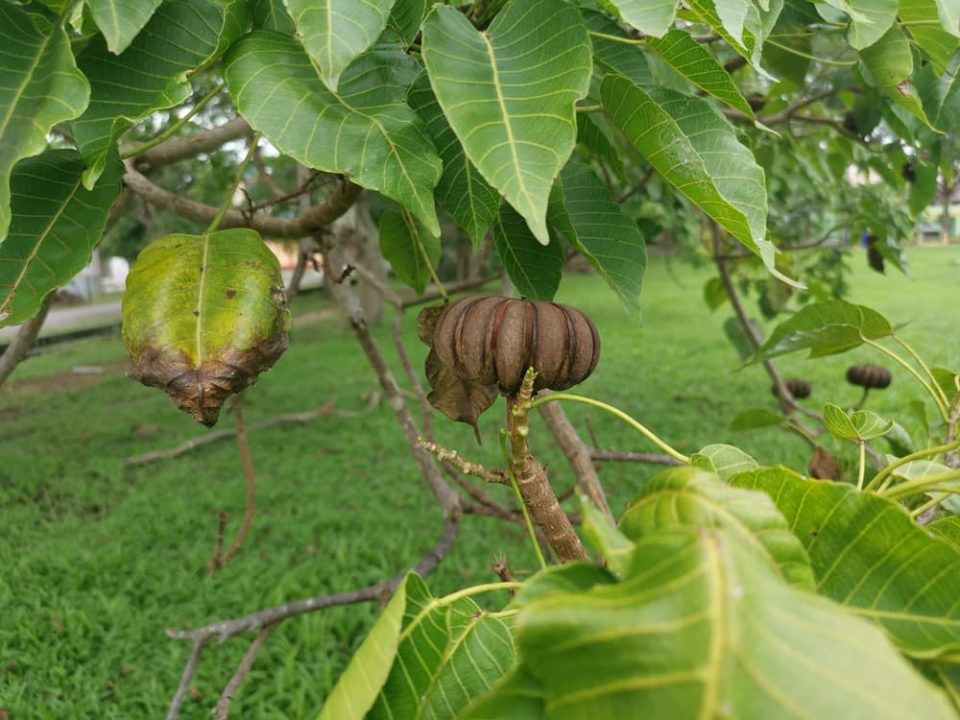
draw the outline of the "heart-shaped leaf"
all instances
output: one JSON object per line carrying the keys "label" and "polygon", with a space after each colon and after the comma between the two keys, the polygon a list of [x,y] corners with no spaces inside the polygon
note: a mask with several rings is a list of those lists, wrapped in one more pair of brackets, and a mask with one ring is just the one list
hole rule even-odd
{"label": "heart-shaped leaf", "polygon": [[658,532],[637,541],[631,572],[622,582],[544,594],[522,609],[517,620],[521,667],[538,682],[539,690],[528,696],[531,702],[543,693],[542,718],[843,718],[900,720],[909,717],[948,719],[955,716],[943,694],[937,692],[901,657],[878,629],[813,593],[786,585],[768,563],[727,532],[719,530],[679,530]]}
{"label": "heart-shaped leaf", "polygon": [[120,191],[120,178],[124,166],[114,154],[93,190],[84,190],[81,181],[85,165],[79,154],[72,150],[49,150],[37,157],[26,159],[17,164],[11,177],[12,201],[12,217],[8,238],[0,246],[0,326],[18,323],[35,315],[48,294],[67,282],[89,263],[94,245],[100,241],[108,213]]}
{"label": "heart-shaped leaf", "polygon": [[284,0],[308,54],[317,62],[322,80],[332,92],[336,92],[340,76],[353,60],[372,47],[385,28],[395,0]]}
{"label": "heart-shaped leaf", "polygon": [[841,353],[860,346],[866,340],[874,340],[891,335],[893,330],[889,322],[877,312],[864,306],[838,300],[809,304],[774,328],[769,337],[749,361],[755,362],[800,350],[809,349],[811,358]]}
{"label": "heart-shaped leaf", "polygon": [[712,444],[691,455],[690,461],[693,466],[701,468],[718,475],[722,478],[726,479],[732,475],[759,467],[757,461],[750,455],[736,447],[724,444]]}
{"label": "heart-shaped leaf", "polygon": [[800,587],[813,588],[814,580],[807,554],[772,501],[763,492],[752,492],[733,487],[719,480],[715,474],[690,467],[678,467],[663,471],[648,479],[630,504],[620,522],[620,529],[629,539],[637,541],[662,529],[686,528],[693,529],[708,527],[719,528],[736,536],[763,557],[789,582]]}
{"label": "heart-shaped leaf", "polygon": [[270,368],[286,348],[289,319],[278,260],[254,230],[233,229],[194,235],[172,234],[153,241],[141,252],[128,277],[123,302],[123,335],[127,351],[134,363],[130,375],[146,385],[163,389],[182,408],[207,427],[215,424],[225,399],[256,381],[258,374]]}
{"label": "heart-shaped leaf", "polygon": [[301,46],[289,36],[263,31],[254,31],[235,44],[226,55],[224,72],[230,93],[241,115],[279,149],[309,167],[333,173],[343,173],[362,186],[379,191],[409,209],[432,235],[441,235],[432,193],[441,175],[441,163],[417,116],[403,101],[418,69],[397,47],[379,46],[354,61],[340,79],[337,95],[328,91]]}
{"label": "heart-shaped leaf", "polygon": [[897,14],[898,0],[824,0],[827,4],[849,15],[850,23],[847,33],[847,39],[851,46],[857,49],[867,48],[877,42],[893,24]]}
{"label": "heart-shaped leaf", "polygon": [[68,36],[60,26],[53,26],[43,33],[22,8],[4,1],[0,6],[0,244],[5,240],[10,220],[10,174],[19,160],[39,153],[47,146],[47,134],[54,125],[78,116],[88,104],[90,85],[76,67]]}
{"label": "heart-shaped leaf", "polygon": [[485,33],[477,31],[463,13],[453,7],[436,5],[423,24],[423,57],[434,93],[450,125],[463,146],[466,155],[491,186],[497,189],[527,222],[535,238],[545,246],[550,241],[546,220],[548,199],[554,181],[574,149],[576,138],[575,102],[587,94],[591,68],[590,44],[580,15],[572,6],[552,0],[513,0],[500,12]]}
{"label": "heart-shaped leaf", "polygon": [[835,404],[828,403],[824,406],[823,413],[824,423],[830,433],[837,438],[862,441],[870,440],[884,435],[893,428],[893,422],[882,417],[870,411],[862,410],[856,411],[848,415],[845,411]]}
{"label": "heart-shaped leaf", "polygon": [[115,54],[122,53],[146,24],[163,0],[87,0],[86,4],[97,26],[105,38],[108,49]]}
{"label": "heart-shaped leaf", "polygon": [[533,300],[552,300],[559,286],[565,259],[562,247],[555,241],[545,246],[538,242],[521,216],[510,206],[503,204],[493,227],[495,248],[511,280],[521,295]]}
{"label": "heart-shaped leaf", "polygon": [[960,594],[960,550],[920,528],[900,505],[871,493],[860,492],[850,485],[803,479],[791,471],[780,467],[762,469],[733,477],[730,482],[737,487],[762,490],[770,496],[808,552],[816,579],[818,592],[833,599],[857,613],[878,623],[904,652],[916,658],[934,658],[960,650],[960,605],[955,601]]}
{"label": "heart-shaped leaf", "polygon": [[414,289],[418,294],[422,294],[431,277],[431,270],[436,267],[440,259],[441,246],[439,237],[431,235],[423,225],[406,210],[397,211],[391,210],[383,213],[379,223],[379,241],[381,252],[400,280]]}
{"label": "heart-shaped leaf", "polygon": [[607,0],[606,4],[614,9],[619,16],[621,20],[647,35],[658,37],[663,36],[673,24],[676,13],[677,0]]}

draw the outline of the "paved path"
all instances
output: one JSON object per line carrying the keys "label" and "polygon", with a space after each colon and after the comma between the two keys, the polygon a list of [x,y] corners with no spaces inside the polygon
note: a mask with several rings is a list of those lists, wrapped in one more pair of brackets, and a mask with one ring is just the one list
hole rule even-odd
{"label": "paved path", "polygon": [[[121,312],[121,305],[120,300],[110,302],[88,305],[82,305],[63,307],[56,307],[51,310],[43,326],[43,334],[55,333],[59,330],[96,326],[100,325],[105,326],[120,322]],[[17,334],[18,326],[0,328],[0,339],[8,339]]]}

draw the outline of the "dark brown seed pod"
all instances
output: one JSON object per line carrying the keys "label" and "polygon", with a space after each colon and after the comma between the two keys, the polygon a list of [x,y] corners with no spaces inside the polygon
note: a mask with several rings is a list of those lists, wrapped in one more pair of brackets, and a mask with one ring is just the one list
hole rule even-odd
{"label": "dark brown seed pod", "polygon": [[[793,378],[784,380],[785,385],[795,399],[804,399],[810,396],[812,391],[810,383],[797,378]],[[771,387],[772,395],[777,396],[778,394],[776,384]]]}
{"label": "dark brown seed pod", "polygon": [[847,370],[846,377],[848,383],[868,389],[885,389],[892,383],[892,376],[889,370],[879,366],[868,364],[859,365],[852,366]]}
{"label": "dark brown seed pod", "polygon": [[441,362],[465,381],[482,385],[497,385],[502,394],[511,395],[518,391],[525,373],[532,366],[537,372],[534,389],[565,390],[585,380],[595,368],[599,359],[600,341],[595,325],[581,312],[571,307],[544,301],[519,300],[494,296],[469,296],[450,305],[438,319],[433,339],[433,346]]}

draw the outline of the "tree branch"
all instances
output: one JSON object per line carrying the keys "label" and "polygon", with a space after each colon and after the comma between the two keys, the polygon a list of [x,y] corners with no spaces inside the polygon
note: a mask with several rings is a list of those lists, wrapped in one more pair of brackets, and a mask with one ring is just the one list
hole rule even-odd
{"label": "tree branch", "polygon": [[[324,202],[313,206],[293,219],[274,217],[237,210],[228,210],[219,225],[221,229],[249,227],[265,235],[280,238],[297,238],[314,233],[329,225],[344,214],[360,196],[363,189],[349,181],[344,181]],[[203,225],[208,225],[218,213],[218,208],[175,194],[160,187],[136,170],[128,160],[127,171],[123,177],[124,185],[152,204]]]}
{"label": "tree branch", "polygon": [[259,651],[277,625],[275,623],[263,626],[249,646],[235,672],[225,687],[213,711],[214,720],[225,720],[229,717],[230,707],[240,685],[248,674]]}
{"label": "tree branch", "polygon": [[50,292],[42,302],[39,312],[21,326],[16,335],[7,346],[0,358],[0,386],[4,383],[35,342],[44,323],[53,300],[54,292]]}
{"label": "tree branch", "polygon": [[598,449],[590,449],[589,452],[592,459],[599,461],[609,461],[632,462],[677,466],[683,463],[670,456],[665,454],[638,452],[632,452]]}
{"label": "tree branch", "polygon": [[136,166],[142,169],[159,167],[190,158],[202,153],[214,151],[229,141],[252,135],[254,131],[242,117],[236,117],[219,126],[206,130],[198,131],[184,137],[168,140],[132,158]]}

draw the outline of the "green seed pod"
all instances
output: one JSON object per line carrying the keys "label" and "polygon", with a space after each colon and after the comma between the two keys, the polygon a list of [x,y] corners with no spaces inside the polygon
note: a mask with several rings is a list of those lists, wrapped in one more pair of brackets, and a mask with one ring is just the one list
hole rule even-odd
{"label": "green seed pod", "polygon": [[862,387],[866,389],[885,389],[892,383],[892,376],[889,370],[879,366],[868,364],[851,366],[847,371],[846,378],[850,384]]}
{"label": "green seed pod", "polygon": [[600,341],[595,325],[581,312],[568,306],[542,301],[519,300],[493,296],[469,296],[449,305],[438,319],[433,339],[433,347],[442,363],[465,381],[482,385],[496,385],[503,394],[511,395],[516,393],[528,368],[533,367],[538,372],[534,389],[564,390],[582,382],[592,373],[599,359]]}

